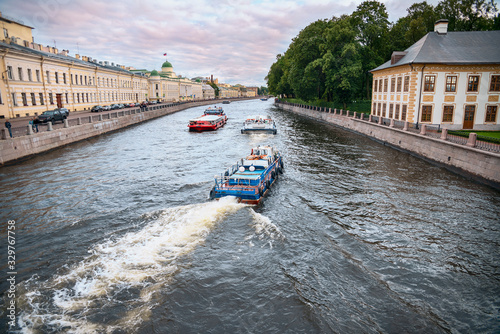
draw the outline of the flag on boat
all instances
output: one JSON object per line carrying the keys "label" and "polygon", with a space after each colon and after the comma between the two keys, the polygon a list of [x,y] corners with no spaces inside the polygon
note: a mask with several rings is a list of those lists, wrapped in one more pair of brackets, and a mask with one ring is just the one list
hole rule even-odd
{"label": "flag on boat", "polygon": [[164,53],[163,56],[167,56],[167,53]]}

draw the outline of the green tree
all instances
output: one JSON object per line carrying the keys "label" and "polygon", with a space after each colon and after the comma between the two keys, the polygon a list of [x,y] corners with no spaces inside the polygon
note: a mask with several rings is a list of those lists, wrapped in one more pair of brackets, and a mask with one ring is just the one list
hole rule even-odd
{"label": "green tree", "polygon": [[265,79],[266,79],[269,90],[269,92],[277,96],[281,95],[285,95],[289,96],[292,95],[292,89],[288,82],[288,61],[285,53],[285,57],[278,53],[277,58],[277,62],[273,63]]}
{"label": "green tree", "polygon": [[447,19],[449,21],[448,28],[449,31],[478,31],[491,30],[495,29],[495,23],[494,16],[497,11],[496,3],[492,0],[488,1],[484,0],[442,0],[436,7],[436,12],[439,18]]}
{"label": "green tree", "polygon": [[325,93],[327,100],[331,99],[336,102],[342,103],[345,109],[348,102],[358,95],[362,83],[363,77],[362,69],[363,65],[360,52],[361,48],[360,44],[356,40],[358,36],[355,28],[351,23],[351,18],[345,15],[340,18],[333,18],[330,27],[326,30],[325,35],[326,42],[325,47],[326,51],[321,60],[322,61],[317,63],[321,65],[326,78],[326,88]]}
{"label": "green tree", "polygon": [[356,39],[360,44],[361,48],[358,50],[361,55],[362,65],[362,91],[358,97],[370,98],[371,92],[371,76],[368,71],[383,63],[390,55],[392,51],[387,47],[391,44],[387,42],[390,24],[387,11],[385,5],[376,1],[365,1],[358,6],[356,11],[351,16],[352,24],[358,34]]}
{"label": "green tree", "polygon": [[324,45],[323,33],[328,24],[328,20],[319,20],[312,23],[302,30],[297,37],[293,39],[286,56],[289,58],[288,77],[288,82],[293,91],[294,95],[299,98],[308,101],[314,100],[321,97],[324,92],[324,85],[325,77],[322,72],[322,68],[314,61],[322,57],[322,45]]}
{"label": "green tree", "polygon": [[220,90],[218,86],[214,83],[212,82],[208,82],[209,85],[213,88],[215,93],[215,97],[218,97],[219,96],[219,92]]}

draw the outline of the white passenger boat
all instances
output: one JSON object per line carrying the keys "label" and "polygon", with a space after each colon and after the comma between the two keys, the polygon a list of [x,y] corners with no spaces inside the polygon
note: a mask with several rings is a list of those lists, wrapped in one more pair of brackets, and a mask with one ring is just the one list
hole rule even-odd
{"label": "white passenger boat", "polygon": [[257,115],[255,116],[248,116],[245,121],[241,130],[241,134],[256,133],[267,133],[276,134],[277,132],[276,126],[274,121],[268,116]]}

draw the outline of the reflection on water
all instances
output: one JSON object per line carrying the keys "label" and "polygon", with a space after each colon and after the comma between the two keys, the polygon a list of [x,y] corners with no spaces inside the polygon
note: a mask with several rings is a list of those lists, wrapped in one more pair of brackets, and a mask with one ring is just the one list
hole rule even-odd
{"label": "reflection on water", "polygon": [[[414,333],[499,332],[500,287],[498,275],[500,194],[414,157],[386,147],[359,135],[275,109],[270,101],[245,101],[223,106],[229,118],[227,125],[215,132],[197,133],[187,132],[187,120],[203,113],[204,107],[194,108],[41,155],[16,165],[0,168],[0,211],[3,221],[16,220],[16,243],[18,332],[118,333],[169,332],[189,333],[212,332],[374,333],[409,332]],[[285,172],[260,207],[247,207],[228,197],[218,203],[207,200],[215,176],[259,144],[276,145],[285,158]],[[239,131],[247,114],[271,114],[278,126],[278,135],[242,135]],[[7,273],[6,245],[1,243],[0,272]],[[1,279],[0,291],[7,291],[8,281]],[[0,226],[1,237],[6,240],[6,225]],[[6,329],[6,318],[3,312],[0,325]],[[2,313],[9,299],[4,292]]]}

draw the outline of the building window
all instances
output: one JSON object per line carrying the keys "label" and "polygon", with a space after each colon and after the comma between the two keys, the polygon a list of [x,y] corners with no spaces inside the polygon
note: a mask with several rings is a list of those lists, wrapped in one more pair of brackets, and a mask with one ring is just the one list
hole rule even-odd
{"label": "building window", "polygon": [[478,90],[479,78],[480,77],[475,75],[473,76],[469,76],[468,85],[468,92],[477,92]]}
{"label": "building window", "polygon": [[379,80],[375,79],[373,85],[374,92],[377,92],[377,89],[378,81]]}
{"label": "building window", "polygon": [[44,105],[44,100],[43,93],[39,93],[39,98],[41,106],[42,105]]}
{"label": "building window", "polygon": [[492,75],[491,79],[490,90],[491,91],[496,91],[496,92],[500,91],[500,75]]}
{"label": "building window", "polygon": [[31,81],[32,81],[32,70],[31,69],[27,69],[28,76],[28,80]]}
{"label": "building window", "polygon": [[401,105],[397,104],[395,106],[395,114],[394,118],[397,119],[399,119],[400,110],[400,106]]}
{"label": "building window", "polygon": [[9,79],[12,80],[13,80],[13,75],[12,66],[7,66],[7,74]]}
{"label": "building window", "polygon": [[388,88],[388,78],[384,79],[384,92],[387,92]]}
{"label": "building window", "polygon": [[70,78],[72,86],[74,83],[73,78],[73,74],[70,74]]}
{"label": "building window", "polygon": [[16,93],[12,93],[12,96],[13,106],[17,106],[16,107],[18,106]]}
{"label": "building window", "polygon": [[407,109],[407,105],[402,105],[401,118],[401,120],[406,121]]}
{"label": "building window", "polygon": [[381,94],[383,91],[383,81],[381,78],[379,81],[379,90],[378,90]]}
{"label": "building window", "polygon": [[457,76],[447,76],[446,80],[446,84],[445,91],[448,92],[456,92],[456,90]]}
{"label": "building window", "polygon": [[21,93],[23,104],[24,106],[28,106],[27,98],[26,93]]}
{"label": "building window", "polygon": [[380,116],[381,110],[381,103],[378,103],[377,116]]}
{"label": "building window", "polygon": [[427,105],[423,105],[422,108],[421,122],[431,122],[432,116],[432,106]]}
{"label": "building window", "polygon": [[381,115],[381,117],[386,117],[386,103],[383,103],[383,107]]}
{"label": "building window", "polygon": [[38,70],[36,70],[36,78],[37,82],[40,82],[40,71]]}
{"label": "building window", "polygon": [[54,104],[53,95],[52,93],[49,93],[49,100],[51,105],[53,105]]}
{"label": "building window", "polygon": [[66,103],[69,104],[69,102],[68,93],[65,93]]}
{"label": "building window", "polygon": [[58,83],[59,83],[58,72],[55,72],[55,82]]}
{"label": "building window", "polygon": [[410,78],[409,76],[405,76],[404,79],[404,84],[403,91],[405,92],[409,92],[409,82]]}
{"label": "building window", "polygon": [[424,81],[424,92],[434,92],[435,78],[436,77],[432,75],[430,76],[425,76]]}
{"label": "building window", "polygon": [[402,86],[402,77],[398,77],[397,80],[397,92],[401,92]]}
{"label": "building window", "polygon": [[46,71],[46,77],[47,83],[50,83],[50,72],[48,71]]}
{"label": "building window", "polygon": [[388,118],[393,118],[393,114],[394,106],[392,103],[389,105],[389,114]]}
{"label": "building window", "polygon": [[3,28],[4,36],[6,38],[8,38],[9,37],[8,30],[5,28]]}
{"label": "building window", "polygon": [[453,118],[454,106],[444,106],[443,111],[443,122],[453,122]]}
{"label": "building window", "polygon": [[23,72],[21,67],[18,67],[18,73],[20,82],[21,81],[23,81]]}
{"label": "building window", "polygon": [[36,100],[35,93],[31,93],[31,99],[33,107],[35,104],[36,106]]}
{"label": "building window", "polygon": [[63,81],[65,85],[67,83],[66,78],[66,73],[63,73]]}
{"label": "building window", "polygon": [[83,75],[80,75],[80,85],[83,85]]}
{"label": "building window", "polygon": [[391,78],[391,92],[394,93],[395,91],[396,82],[396,78],[392,77],[394,78]]}
{"label": "building window", "polygon": [[85,85],[89,85],[87,83],[87,76],[85,76]]}
{"label": "building window", "polygon": [[485,123],[486,122],[496,122],[497,108],[497,106],[487,106],[486,115]]}
{"label": "building window", "polygon": [[375,115],[376,113],[376,103],[374,102],[372,106],[372,114]]}

